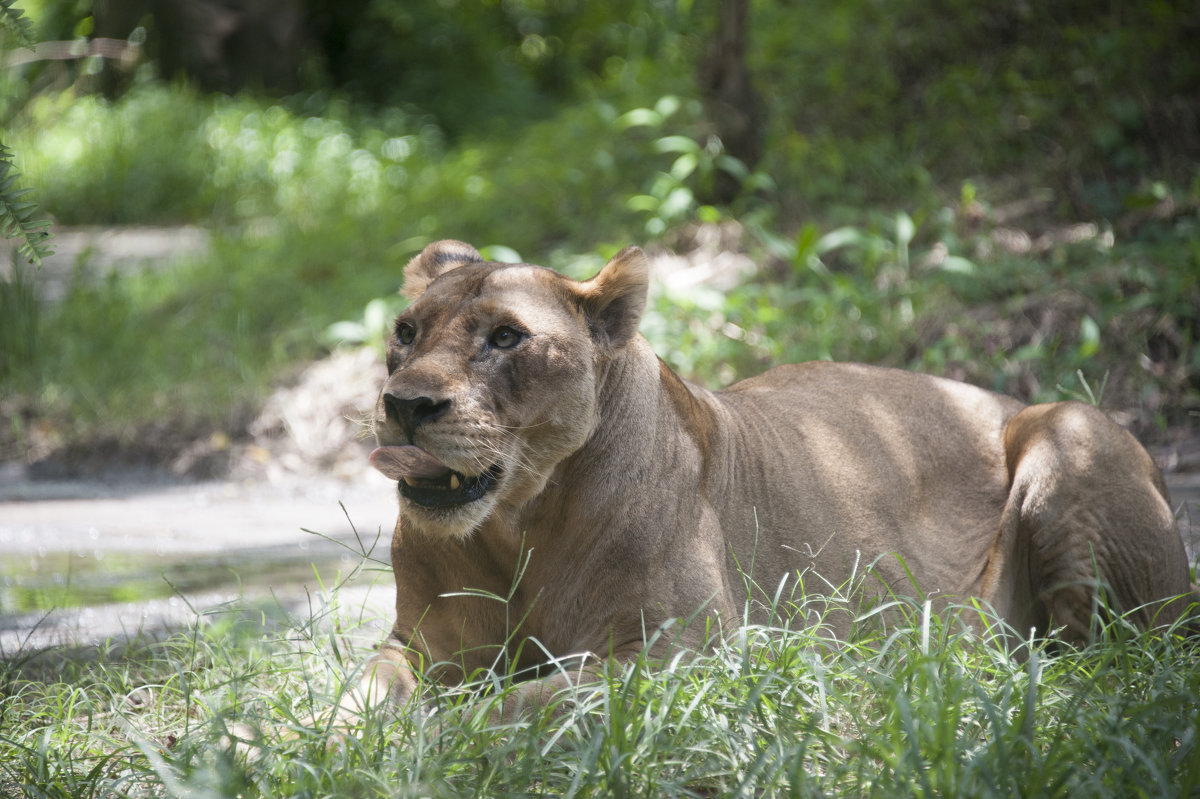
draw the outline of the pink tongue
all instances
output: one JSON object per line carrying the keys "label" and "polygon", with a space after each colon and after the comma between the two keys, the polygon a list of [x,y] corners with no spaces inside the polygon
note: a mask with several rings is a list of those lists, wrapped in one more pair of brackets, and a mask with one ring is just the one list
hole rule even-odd
{"label": "pink tongue", "polygon": [[434,456],[414,445],[384,446],[376,448],[370,455],[370,462],[373,467],[391,479],[398,480],[408,477],[417,479],[424,478],[437,478],[445,475],[450,469]]}

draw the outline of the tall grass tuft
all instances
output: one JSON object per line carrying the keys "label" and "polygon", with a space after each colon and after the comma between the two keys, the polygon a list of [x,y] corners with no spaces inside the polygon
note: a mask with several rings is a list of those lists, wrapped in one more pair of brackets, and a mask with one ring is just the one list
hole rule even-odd
{"label": "tall grass tuft", "polygon": [[[746,626],[709,651],[609,667],[603,683],[563,693],[552,706],[514,722],[498,723],[488,711],[518,684],[504,674],[480,674],[466,687],[423,686],[419,709],[371,711],[353,730],[333,728],[326,711],[368,655],[374,633],[361,626],[361,609],[340,606],[335,593],[304,617],[274,629],[233,608],[165,641],[62,666],[37,681],[28,662],[7,661],[0,669],[0,794],[17,797],[412,797],[1011,796],[1187,796],[1200,788],[1200,641],[1173,631],[1139,634],[1118,618],[1101,629],[1094,643],[1081,649],[1035,641],[1024,660],[1013,659],[965,629],[954,608],[937,613],[928,602],[895,600],[887,613],[843,643],[834,642],[821,623],[829,613],[847,611],[843,600],[803,598],[780,610],[770,625]],[[250,757],[232,733],[252,729]]]}

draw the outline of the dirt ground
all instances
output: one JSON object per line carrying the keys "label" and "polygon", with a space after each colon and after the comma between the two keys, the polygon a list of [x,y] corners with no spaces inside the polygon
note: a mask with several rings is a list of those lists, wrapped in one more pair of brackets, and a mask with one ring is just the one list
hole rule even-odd
{"label": "dirt ground", "polygon": [[100,602],[77,607],[21,612],[0,602],[0,658],[54,647],[85,648],[139,636],[158,637],[235,603],[243,609],[262,608],[276,614],[304,613],[311,602],[323,602],[331,585],[366,561],[370,569],[339,594],[342,602],[363,603],[382,620],[395,597],[385,566],[396,507],[394,484],[367,469],[356,481],[321,479],[287,481],[247,480],[148,486],[125,482],[30,480],[11,464],[0,468],[0,583],[0,600],[6,595],[5,580],[32,580],[39,585],[57,585],[73,576],[44,572],[78,569],[73,578],[80,586],[94,585],[101,595],[118,594],[102,577],[107,568],[118,579],[149,584],[155,598],[124,602]]}

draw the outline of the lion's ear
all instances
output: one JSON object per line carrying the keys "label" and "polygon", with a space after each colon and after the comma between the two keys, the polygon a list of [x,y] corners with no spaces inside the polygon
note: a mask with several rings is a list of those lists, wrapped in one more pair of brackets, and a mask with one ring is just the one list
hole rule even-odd
{"label": "lion's ear", "polygon": [[641,248],[631,246],[624,249],[611,259],[597,275],[581,284],[581,304],[593,334],[599,343],[614,349],[624,346],[636,333],[646,304],[649,279],[649,262]]}
{"label": "lion's ear", "polygon": [[411,301],[415,301],[425,290],[432,281],[442,274],[469,263],[481,262],[483,260],[479,252],[469,245],[456,240],[443,240],[430,244],[407,264],[404,270],[404,295]]}

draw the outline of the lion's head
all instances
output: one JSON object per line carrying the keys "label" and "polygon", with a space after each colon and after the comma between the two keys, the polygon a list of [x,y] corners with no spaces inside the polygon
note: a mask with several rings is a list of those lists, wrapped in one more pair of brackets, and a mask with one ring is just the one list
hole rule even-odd
{"label": "lion's head", "polygon": [[648,263],[638,248],[623,249],[592,279],[579,283],[540,266],[485,262],[476,250],[461,242],[441,241],[430,245],[405,268],[405,292],[413,304],[397,319],[387,345],[387,377],[375,412],[375,432],[380,446],[370,456],[375,467],[398,482],[403,527],[438,536],[467,536],[500,508],[517,508],[542,491],[555,465],[582,447],[596,428],[598,383],[604,365],[635,336],[646,298]]}

